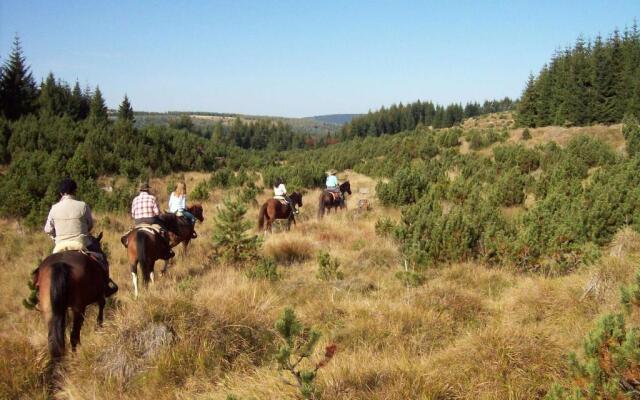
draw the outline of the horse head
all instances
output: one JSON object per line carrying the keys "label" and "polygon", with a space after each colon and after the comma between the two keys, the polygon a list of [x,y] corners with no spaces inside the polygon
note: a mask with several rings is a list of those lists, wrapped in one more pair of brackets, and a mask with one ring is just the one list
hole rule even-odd
{"label": "horse head", "polygon": [[203,209],[201,205],[199,204],[194,204],[187,209],[198,221],[203,222],[204,220],[203,213]]}
{"label": "horse head", "polygon": [[299,207],[301,207],[303,206],[302,199],[302,194],[298,192],[293,192],[290,196],[291,199],[293,203]]}
{"label": "horse head", "polygon": [[346,181],[340,185],[340,192],[343,193],[347,192],[350,196],[352,194],[349,181]]}

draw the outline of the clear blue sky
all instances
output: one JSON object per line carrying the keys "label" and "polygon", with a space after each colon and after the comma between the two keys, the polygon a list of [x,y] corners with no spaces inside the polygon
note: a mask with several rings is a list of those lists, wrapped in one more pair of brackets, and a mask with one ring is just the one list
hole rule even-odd
{"label": "clear blue sky", "polygon": [[537,72],[557,48],[572,44],[581,33],[587,38],[632,24],[634,17],[640,18],[640,0],[620,1],[342,1],[125,1],[59,1],[1,0],[0,5],[0,60],[6,59],[15,32],[22,38],[24,51],[36,79],[41,80],[49,71],[72,84],[77,79],[83,85],[100,86],[110,107],[117,107],[126,91],[135,109],[152,111],[191,110],[289,116],[307,116],[331,113],[358,113],[399,102],[429,99],[442,103],[519,96],[529,72]]}

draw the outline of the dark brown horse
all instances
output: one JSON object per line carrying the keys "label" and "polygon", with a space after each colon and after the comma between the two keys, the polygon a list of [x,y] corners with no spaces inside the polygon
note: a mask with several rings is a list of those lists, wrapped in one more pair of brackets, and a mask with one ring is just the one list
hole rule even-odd
{"label": "dark brown horse", "polygon": [[[280,200],[272,198],[266,201],[260,208],[258,219],[258,229],[270,232],[272,231],[272,224],[277,219],[286,219],[287,221],[286,229],[289,230],[292,222],[296,225],[295,215],[291,206],[283,204]],[[293,203],[299,207],[302,207],[302,194],[295,192],[290,195],[290,197]]]}
{"label": "dark brown horse", "polygon": [[[196,238],[197,236],[194,225],[184,217],[180,217],[172,213],[167,213],[160,215],[160,218],[169,231],[170,247],[174,247],[181,243],[183,248],[183,257],[186,257],[188,246],[191,240]],[[200,222],[204,221],[202,205],[194,204],[185,210],[189,212]],[[164,266],[161,272],[163,273],[167,271],[170,260],[165,260]]]}
{"label": "dark brown horse", "polygon": [[[102,326],[105,301],[105,282],[108,278],[106,272],[96,259],[80,251],[65,251],[49,255],[33,273],[33,282],[38,291],[39,307],[44,314],[48,327],[48,346],[52,361],[56,361],[64,355],[65,349],[65,334],[67,309],[71,307],[73,314],[73,323],[70,340],[73,352],[80,343],[80,331],[84,320],[85,310],[88,305],[95,303],[99,306],[97,321],[98,325]],[[102,237],[100,232],[93,245],[99,250],[99,243]]]}
{"label": "dark brown horse", "polygon": [[[331,192],[327,190],[325,190],[320,194],[319,201],[318,218],[322,218],[325,213],[325,208],[327,213],[333,208],[336,212],[338,207],[342,208],[346,208],[345,202],[340,200],[338,197]],[[345,195],[347,192],[350,196],[352,194],[349,181],[346,181],[339,186],[339,191],[342,199],[345,199]]]}

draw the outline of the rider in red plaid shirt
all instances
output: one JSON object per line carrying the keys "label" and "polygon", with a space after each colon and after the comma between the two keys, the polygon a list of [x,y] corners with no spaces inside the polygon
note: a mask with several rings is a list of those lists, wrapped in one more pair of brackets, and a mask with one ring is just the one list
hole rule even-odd
{"label": "rider in red plaid shirt", "polygon": [[133,199],[131,210],[131,214],[136,223],[134,224],[148,223],[152,224],[157,223],[157,217],[160,213],[157,201],[155,197],[146,191],[141,191],[138,196]]}
{"label": "rider in red plaid shirt", "polygon": [[[156,197],[149,193],[150,187],[147,183],[143,183],[140,187],[140,191],[139,195],[135,197],[132,203],[131,212],[135,225],[144,224],[152,224],[160,225],[164,231],[162,237],[166,242],[166,249],[165,256],[160,258],[167,259],[171,258],[176,254],[170,249],[169,240],[167,234],[167,230],[163,223],[159,217],[160,211]],[[125,247],[127,246],[125,234],[121,240]]]}

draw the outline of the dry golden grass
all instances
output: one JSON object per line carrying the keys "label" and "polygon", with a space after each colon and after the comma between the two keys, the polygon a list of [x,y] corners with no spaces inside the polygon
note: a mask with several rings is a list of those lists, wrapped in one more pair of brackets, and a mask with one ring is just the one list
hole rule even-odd
{"label": "dry golden grass", "polygon": [[[318,386],[326,399],[540,399],[553,381],[567,379],[565,353],[579,349],[584,334],[592,328],[598,315],[616,307],[619,285],[634,275],[634,261],[640,251],[638,235],[629,229],[622,230],[613,241],[610,254],[594,265],[560,278],[520,275],[505,269],[492,269],[471,263],[453,265],[425,271],[426,284],[408,289],[395,276],[403,261],[394,243],[375,234],[375,221],[385,213],[397,218],[398,210],[385,210],[375,201],[375,183],[369,178],[347,171],[354,192],[347,210],[316,220],[318,190],[306,193],[298,224],[290,231],[266,236],[263,253],[278,260],[281,279],[274,282],[250,280],[242,270],[211,261],[213,217],[224,193],[217,191],[204,203],[205,222],[198,225],[199,238],[192,242],[187,258],[178,257],[167,275],[160,277],[137,299],[133,299],[129,268],[118,236],[131,224],[127,215],[97,215],[98,226],[105,231],[105,243],[111,252],[112,276],[121,290],[107,306],[104,328],[96,330],[96,307],[89,308],[78,353],[67,355],[59,399],[225,399],[231,393],[241,399],[297,399],[297,390],[282,383],[272,356],[275,345],[273,324],[284,307],[291,304],[302,321],[322,331],[321,347],[333,341],[339,348],[334,360],[319,373]],[[0,274],[3,280],[0,304],[0,398],[45,398],[42,382],[46,345],[46,332],[42,316],[21,306],[29,273],[50,250],[51,241],[39,232],[23,232],[14,221],[0,221]],[[345,279],[325,282],[316,278],[318,250],[323,249],[339,260]],[[355,204],[364,197],[372,202],[372,211],[357,212]],[[187,186],[192,187],[207,175],[186,173]],[[152,184],[165,202],[164,181],[154,180]],[[250,207],[247,218],[257,221],[257,207]],[[599,283],[597,289],[588,289],[595,276]],[[266,190],[258,199],[260,203],[270,195]]]}

